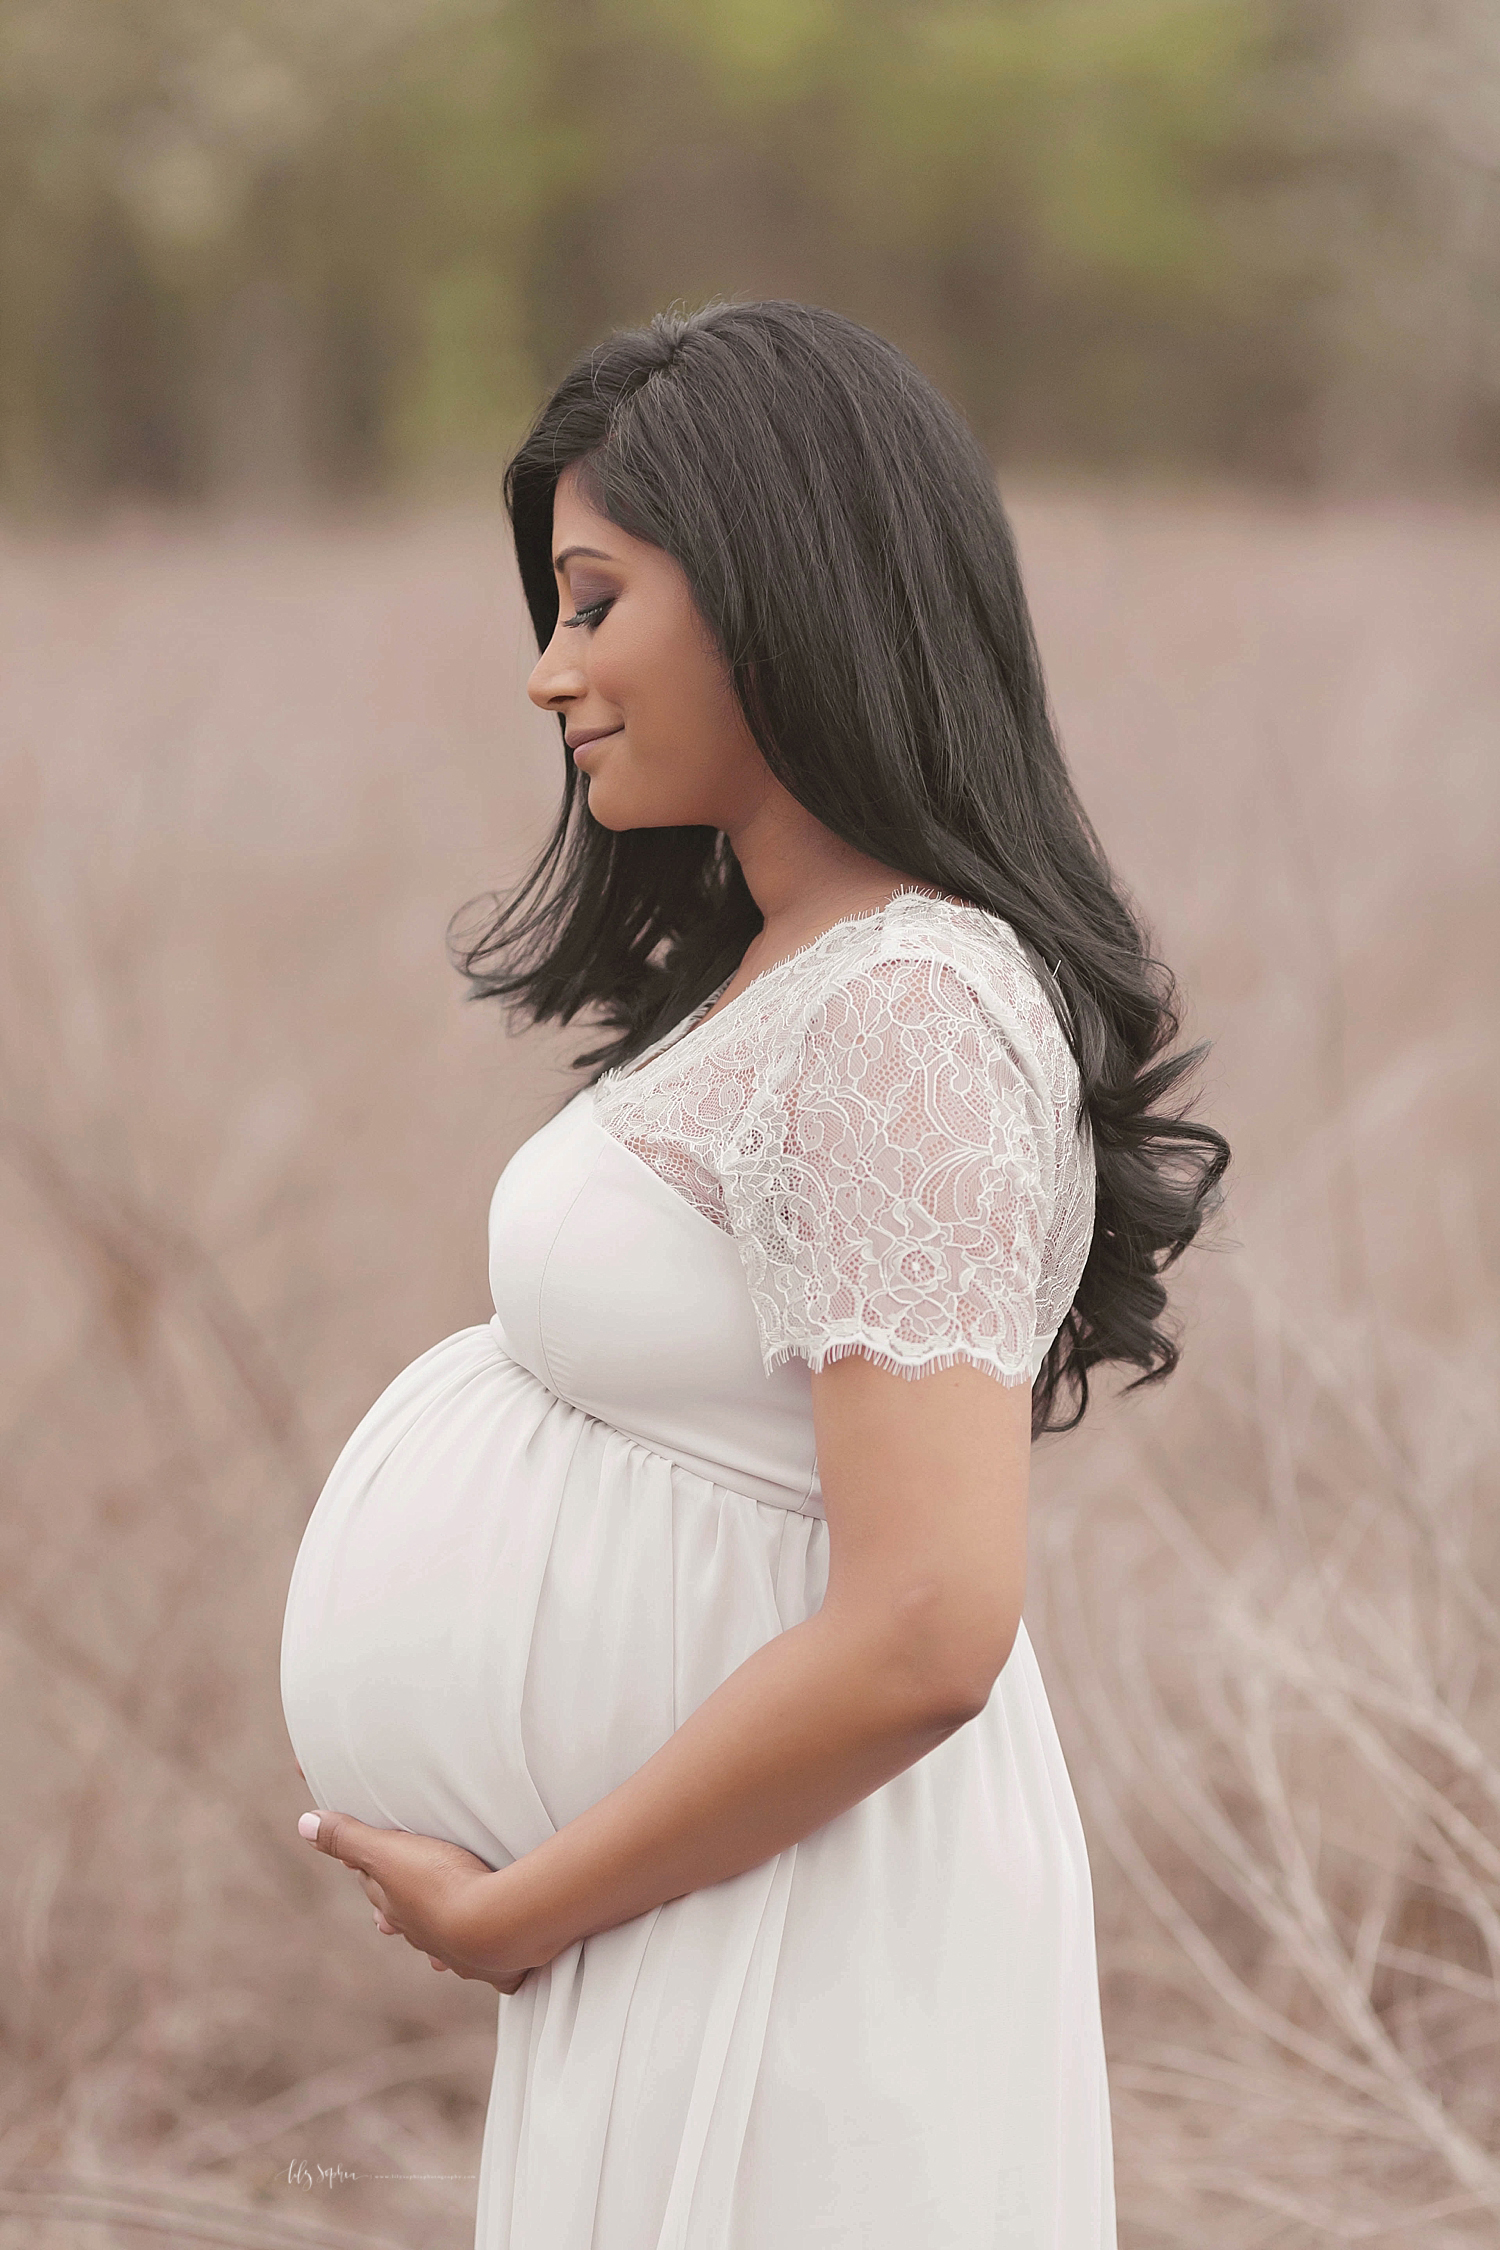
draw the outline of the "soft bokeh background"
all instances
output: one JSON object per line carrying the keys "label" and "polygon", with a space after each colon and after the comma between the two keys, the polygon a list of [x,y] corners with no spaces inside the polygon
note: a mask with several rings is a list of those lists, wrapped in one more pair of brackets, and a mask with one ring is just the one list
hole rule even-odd
{"label": "soft bokeh background", "polygon": [[303,1847],[275,1676],[281,1609],[297,1538],[335,1451],[384,1381],[441,1334],[486,1316],[483,1216],[500,1165],[565,1095],[578,1035],[516,1034],[464,1002],[443,950],[449,914],[522,869],[556,801],[559,746],[521,692],[530,657],[496,492],[508,442],[573,348],[668,301],[775,292],[826,301],[884,328],[960,400],[991,448],[1015,523],[1063,731],[1086,801],[1213,1045],[1203,1104],[1235,1141],[1234,1193],[1216,1248],[1182,1272],[1185,1365],[1159,1394],[1098,1401],[1083,1432],[1040,1447],[1030,1614],[1086,1817],[1095,1871],[1126,2250],[1500,2242],[1500,1789],[1495,1002],[1500,566],[1500,22],[1489,0],[294,0],[0,0],[0,972],[4,1526],[0,2239],[9,2244],[467,2245],[495,2001],[373,1937],[362,1895]]}

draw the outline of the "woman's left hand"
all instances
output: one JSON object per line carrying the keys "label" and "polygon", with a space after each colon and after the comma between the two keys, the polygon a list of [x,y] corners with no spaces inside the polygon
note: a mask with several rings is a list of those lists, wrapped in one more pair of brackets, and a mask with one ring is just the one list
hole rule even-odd
{"label": "woman's left hand", "polygon": [[426,1835],[372,1827],[346,1814],[323,1811],[302,1816],[298,1831],[319,1850],[355,1871],[373,1907],[376,1927],[385,1936],[399,1936],[427,1955],[434,1969],[448,1969],[466,1980],[487,1982],[503,1993],[514,1994],[534,1966],[505,1959],[506,1935],[496,1893],[497,1875],[485,1862],[461,1847]]}

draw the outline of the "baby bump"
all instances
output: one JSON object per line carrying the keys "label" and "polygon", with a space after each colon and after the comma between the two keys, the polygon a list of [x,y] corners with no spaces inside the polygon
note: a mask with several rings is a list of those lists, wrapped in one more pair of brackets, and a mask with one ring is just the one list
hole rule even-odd
{"label": "baby bump", "polygon": [[282,1651],[283,1702],[293,1746],[317,1801],[374,1823],[446,1836],[498,1866],[530,1849],[638,1769],[698,1702],[763,1640],[818,1605],[826,1566],[825,1526],[716,1487],[561,1400],[506,1355],[488,1327],[461,1331],[412,1364],[377,1401],[341,1453],[307,1528],[289,1591]]}

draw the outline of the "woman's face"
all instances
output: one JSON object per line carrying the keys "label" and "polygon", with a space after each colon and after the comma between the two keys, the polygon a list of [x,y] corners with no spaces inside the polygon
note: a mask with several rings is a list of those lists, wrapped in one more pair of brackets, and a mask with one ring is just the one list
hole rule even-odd
{"label": "woman's face", "polygon": [[587,503],[570,468],[559,481],[554,499],[553,554],[560,596],[559,621],[528,682],[528,694],[541,709],[563,714],[569,750],[588,779],[588,810],[601,824],[615,830],[692,824],[734,832],[775,787],[733,693],[727,666],[693,600],[685,573],[663,550],[628,535]]}

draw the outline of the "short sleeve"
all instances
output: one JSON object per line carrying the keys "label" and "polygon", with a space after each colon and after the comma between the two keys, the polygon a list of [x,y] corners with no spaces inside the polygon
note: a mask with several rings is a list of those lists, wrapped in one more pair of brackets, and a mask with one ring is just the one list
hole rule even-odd
{"label": "short sleeve", "polygon": [[869,962],[846,974],[810,1008],[782,1068],[768,1074],[745,1116],[722,1175],[727,1213],[745,1265],[767,1370],[796,1355],[814,1369],[857,1349],[892,1371],[912,1376],[967,1360],[1008,1383],[1030,1381],[1043,1253],[1052,1216],[1055,1118],[1018,1021],[1009,1021],[960,969],[942,958],[904,957]]}

